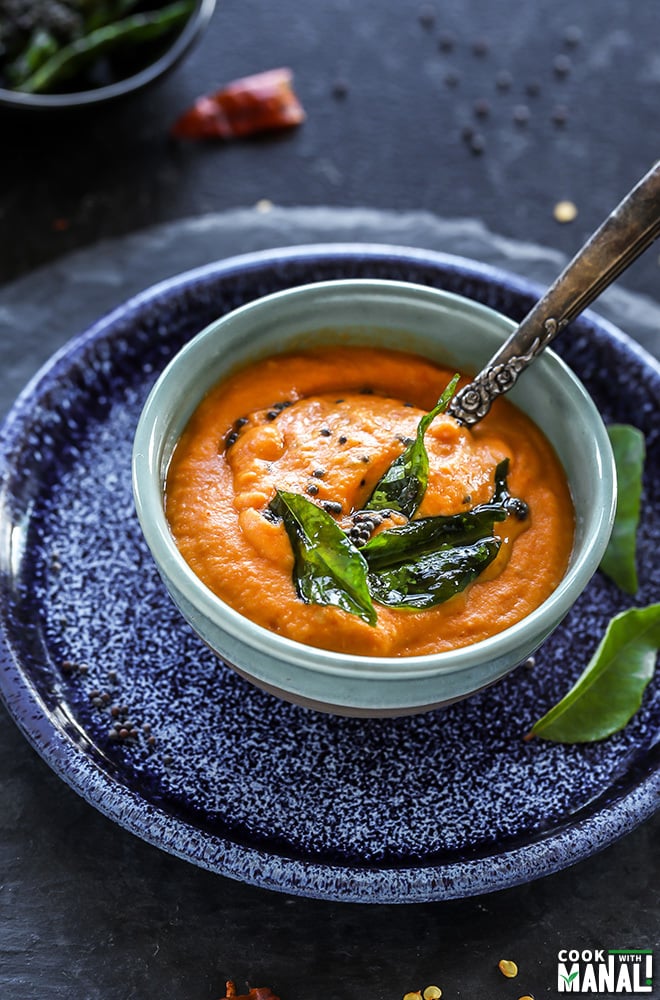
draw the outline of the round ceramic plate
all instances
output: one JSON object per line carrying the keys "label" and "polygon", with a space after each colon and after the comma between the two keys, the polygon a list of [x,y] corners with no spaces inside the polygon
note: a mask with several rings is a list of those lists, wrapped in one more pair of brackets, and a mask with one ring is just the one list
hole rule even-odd
{"label": "round ceramic plate", "polygon": [[[294,707],[255,689],[220,662],[191,632],[166,595],[139,531],[131,496],[130,467],[133,431],[150,386],[170,357],[212,319],[257,296],[297,284],[342,277],[384,277],[433,285],[479,300],[519,320],[540,292],[520,279],[459,258],[386,247],[298,247],[228,260],[164,282],[127,303],[58,353],[18,399],[4,426],[0,447],[0,618],[4,635],[0,685],[9,710],[33,745],[62,778],[97,808],[150,843],[216,872],[268,888],[330,899],[369,902],[410,902],[472,895],[535,879],[591,855],[647,818],[658,805],[660,685],[652,682],[640,711],[624,732],[598,744],[572,747],[522,739],[534,721],[563,694],[585,666],[612,615],[633,603],[598,572],[568,617],[541,649],[532,668],[521,668],[494,687],[446,710],[395,720],[344,719]],[[640,606],[658,598],[660,534],[658,436],[660,370],[654,361],[611,325],[589,314],[556,342],[558,351],[584,381],[608,421],[633,422],[645,431],[649,453],[642,525],[639,532]],[[112,739],[119,720],[137,735],[126,741]]]}

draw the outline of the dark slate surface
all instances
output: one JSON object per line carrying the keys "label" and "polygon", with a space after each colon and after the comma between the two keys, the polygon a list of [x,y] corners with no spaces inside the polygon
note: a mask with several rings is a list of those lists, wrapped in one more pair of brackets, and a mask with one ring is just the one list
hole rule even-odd
{"label": "dark slate surface", "polygon": [[[385,0],[334,0],[302,6],[292,0],[275,3],[220,0],[210,28],[195,52],[165,81],[131,101],[101,111],[51,118],[2,112],[1,225],[10,238],[0,240],[0,281],[69,250],[161,221],[248,205],[266,197],[279,205],[321,205],[430,210],[443,217],[476,217],[496,232],[572,252],[657,158],[657,111],[660,83],[657,49],[660,15],[657,3],[612,0],[576,5],[573,0]],[[174,118],[200,93],[211,91],[229,79],[279,65],[289,65],[309,117],[296,132],[238,143],[190,145],[169,141],[167,131]],[[658,283],[653,256],[625,279],[630,287],[649,290]],[[559,226],[552,217],[555,202],[568,198],[580,209],[574,224]],[[484,153],[475,156],[462,136],[466,126],[483,135]],[[570,25],[581,29],[581,44],[570,49],[564,35]],[[554,66],[558,55],[570,59],[570,72],[558,77]],[[512,75],[511,88],[498,91],[497,79],[503,69]],[[517,125],[513,119],[520,104],[529,110],[527,125]],[[429,8],[435,16],[427,27],[418,16]],[[483,39],[488,51],[477,56],[472,47]],[[564,125],[554,124],[558,109],[567,117]],[[345,97],[336,96],[338,83],[346,85]],[[475,115],[485,101],[487,118]],[[530,85],[539,87],[535,97],[526,92]],[[440,50],[446,37],[452,50]]]}
{"label": "dark slate surface", "polygon": [[[553,276],[561,259],[542,245],[571,253],[657,156],[660,7],[612,0],[577,7],[571,0],[544,0],[522,5],[509,0],[453,0],[434,4],[338,0],[325,4],[249,4],[223,0],[199,49],[170,78],[132,103],[66,121],[2,113],[0,176],[0,281],[9,282],[0,298],[3,413],[31,372],[74,332],[152,281],[221,255],[291,242],[367,238],[464,253],[546,280]],[[48,770],[4,714],[0,737],[0,995],[15,1000],[38,998],[216,1000],[226,979],[272,986],[284,1000],[347,1000],[357,995],[386,1000],[437,981],[447,998],[554,997],[558,947],[655,947],[658,961],[660,894],[657,816],[599,855],[540,882],[477,899],[407,907],[331,904],[269,893],[205,873],[149,847],[96,813]],[[179,146],[166,139],[167,125],[192,98],[232,77],[281,64],[291,65],[309,117],[304,127],[289,135],[224,146]],[[652,249],[621,282],[649,299],[612,293],[599,307],[650,347],[657,343],[658,258]],[[405,214],[275,212],[258,218],[251,206],[264,197],[281,206],[357,206]],[[566,197],[580,209],[576,222],[562,227],[553,220],[553,205]],[[522,968],[518,979],[505,982],[495,967],[501,957],[513,957]],[[461,135],[467,125],[484,134],[484,154],[473,155]],[[583,30],[580,45],[569,49],[563,34],[574,23]],[[504,68],[514,77],[510,90],[497,91],[495,75]],[[99,246],[99,242],[149,227],[147,236]],[[572,60],[568,75],[558,77],[553,62],[560,53]],[[518,104],[530,109],[527,126],[512,122]],[[475,118],[475,101],[488,100],[488,117]],[[552,122],[560,105],[568,110],[564,126]],[[531,97],[524,89],[537,81],[541,92]],[[346,83],[345,97],[336,96],[338,80]],[[153,225],[194,220],[155,231]]]}

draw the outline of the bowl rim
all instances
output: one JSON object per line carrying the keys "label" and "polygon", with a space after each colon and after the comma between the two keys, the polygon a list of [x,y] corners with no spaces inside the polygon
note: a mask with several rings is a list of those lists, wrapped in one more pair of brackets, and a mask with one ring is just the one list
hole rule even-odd
{"label": "bowl rim", "polygon": [[[168,525],[162,501],[163,470],[160,465],[160,411],[162,395],[187,365],[190,357],[220,336],[228,324],[266,312],[283,299],[314,297],[323,292],[343,294],[352,289],[365,291],[367,287],[389,294],[405,294],[418,299],[422,297],[487,319],[508,334],[517,324],[494,309],[455,293],[411,282],[386,279],[352,278],[323,281],[286,288],[248,302],[212,322],[197,334],[168,363],[155,381],[140,415],[134,438],[132,468],[134,501],[144,536],[161,573],[201,614],[232,637],[261,654],[323,675],[363,680],[374,674],[387,681],[407,681],[442,675],[447,676],[508,655],[528,632],[546,635],[568,611],[597,568],[609,537],[616,507],[616,479],[613,455],[607,432],[599,412],[583,384],[560,357],[548,348],[544,352],[545,362],[566,380],[593,422],[596,448],[603,486],[611,501],[595,512],[596,519],[579,561],[571,562],[559,585],[533,612],[507,628],[483,640],[454,650],[413,656],[368,656],[323,649],[274,633],[232,608],[200,580],[178,549]],[[193,410],[202,397],[195,397]]]}
{"label": "bowl rim", "polygon": [[72,109],[105,103],[139,90],[157,79],[177,64],[198,39],[207,26],[218,0],[197,0],[194,9],[172,43],[160,57],[132,75],[94,89],[57,93],[31,94],[8,88],[0,87],[0,106],[33,111],[52,109]]}

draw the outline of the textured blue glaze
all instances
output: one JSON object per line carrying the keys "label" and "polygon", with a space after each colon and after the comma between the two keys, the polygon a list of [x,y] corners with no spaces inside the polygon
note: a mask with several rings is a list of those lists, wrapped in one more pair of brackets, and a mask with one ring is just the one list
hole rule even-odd
{"label": "textured blue glaze", "polygon": [[[403,719],[359,720],[316,714],[260,692],[223,665],[195,636],[172,606],[141,537],[131,498],[131,440],[145,397],[166,360],[212,319],[257,296],[296,284],[339,277],[385,277],[425,283],[464,294],[520,319],[539,291],[525,282],[460,259],[405,251],[316,249],[267,253],[211,266],[156,287],[106,318],[59,354],[19,398],[3,429],[1,612],[7,650],[0,665],[0,686],[10,711],[36,748],[64,779],[98,808],[146,840],[205,867],[262,886],[331,899],[407,902],[470,895],[526,881],[585,858],[627,831],[656,809],[659,791],[657,735],[660,711],[659,682],[652,683],[640,712],[623,733],[594,746],[566,747],[521,739],[534,720],[563,694],[587,662],[611,615],[631,603],[600,573],[537,656],[534,669],[522,668],[487,691],[442,711]],[[660,375],[656,364],[609,324],[587,315],[556,343],[558,350],[587,386],[607,420],[634,422],[646,432],[649,456],[640,549],[640,605],[658,598],[660,533],[658,444]],[[151,748],[143,731],[130,746],[109,740],[109,707],[95,708],[89,694],[105,689],[157,738]],[[62,673],[63,660],[88,663],[88,673]]]}

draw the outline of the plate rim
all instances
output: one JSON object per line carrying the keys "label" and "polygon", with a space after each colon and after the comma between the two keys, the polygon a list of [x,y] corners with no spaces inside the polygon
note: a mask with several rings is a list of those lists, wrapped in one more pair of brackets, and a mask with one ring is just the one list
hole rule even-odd
{"label": "plate rim", "polygon": [[[602,794],[587,805],[588,813],[576,823],[567,821],[560,827],[506,850],[442,864],[393,867],[338,865],[275,854],[205,831],[150,801],[98,765],[94,758],[53,724],[41,695],[23,670],[7,636],[3,607],[0,600],[0,695],[19,730],[59,778],[102,814],[155,847],[221,875],[272,890],[335,901],[381,903],[415,903],[467,897],[519,885],[550,874],[592,856],[649,818],[660,805],[660,770],[655,770],[599,805]],[[259,250],[214,261],[161,280],[123,302],[59,348],[24,386],[0,426],[0,514],[8,477],[13,469],[9,447],[35,398],[60,367],[114,325],[164,297],[199,284],[290,261],[305,264],[367,258],[436,268],[439,273],[450,271],[489,282],[520,295],[537,296],[544,290],[536,283],[508,271],[458,255],[391,244],[327,242]],[[613,323],[590,310],[583,314],[660,377],[660,362]],[[185,840],[187,850],[177,846],[176,840]]]}

